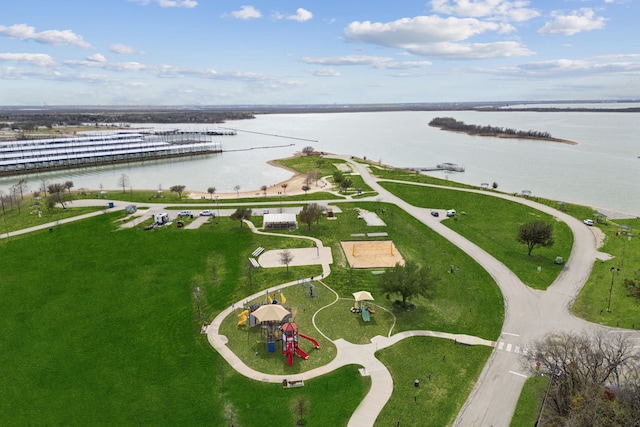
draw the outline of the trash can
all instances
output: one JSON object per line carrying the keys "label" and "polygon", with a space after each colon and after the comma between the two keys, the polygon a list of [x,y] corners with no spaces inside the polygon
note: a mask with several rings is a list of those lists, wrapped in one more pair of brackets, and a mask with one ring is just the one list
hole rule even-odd
{"label": "trash can", "polygon": [[275,351],[275,342],[269,342],[268,345],[268,352],[270,353],[274,353]]}
{"label": "trash can", "polygon": [[113,208],[114,207],[114,203],[113,202],[109,202],[108,205],[109,208]]}

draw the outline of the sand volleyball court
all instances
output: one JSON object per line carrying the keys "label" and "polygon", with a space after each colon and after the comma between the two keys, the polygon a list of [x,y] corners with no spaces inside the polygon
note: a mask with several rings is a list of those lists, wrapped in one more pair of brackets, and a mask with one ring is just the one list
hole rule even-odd
{"label": "sand volleyball court", "polygon": [[351,268],[374,268],[393,267],[397,262],[404,266],[404,259],[390,239],[385,241],[347,241],[341,242],[341,244]]}

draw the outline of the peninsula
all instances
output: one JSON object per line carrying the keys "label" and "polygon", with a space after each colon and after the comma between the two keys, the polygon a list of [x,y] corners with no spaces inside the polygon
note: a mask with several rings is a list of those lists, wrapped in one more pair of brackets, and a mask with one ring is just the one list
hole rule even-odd
{"label": "peninsula", "polygon": [[576,142],[564,139],[554,138],[547,132],[543,132],[530,130],[526,131],[519,131],[514,129],[501,127],[496,127],[488,125],[483,126],[468,124],[450,117],[436,117],[429,122],[429,126],[440,128],[442,130],[466,133],[470,135],[474,135],[504,138],[506,138],[541,140],[554,142],[558,142],[571,145],[577,145]]}

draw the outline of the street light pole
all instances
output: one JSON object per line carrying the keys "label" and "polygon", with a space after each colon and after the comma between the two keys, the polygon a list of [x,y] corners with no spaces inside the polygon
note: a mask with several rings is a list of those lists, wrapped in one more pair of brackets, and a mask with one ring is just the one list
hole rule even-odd
{"label": "street light pole", "polygon": [[219,209],[218,200],[219,196],[217,194],[215,197],[217,212],[217,217],[219,217]]}
{"label": "street light pole", "polygon": [[[610,267],[610,270],[612,274],[610,287],[609,292],[609,296],[608,303],[607,312],[610,312],[611,299],[612,295],[612,290],[614,282],[614,276],[616,269],[616,267]],[[617,268],[618,273],[620,269],[621,268]]]}

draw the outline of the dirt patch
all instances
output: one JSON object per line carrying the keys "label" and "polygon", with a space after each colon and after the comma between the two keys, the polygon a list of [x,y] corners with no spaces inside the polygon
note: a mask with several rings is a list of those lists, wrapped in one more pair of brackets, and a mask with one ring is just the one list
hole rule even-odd
{"label": "dirt patch", "polygon": [[393,267],[397,262],[404,266],[404,260],[392,241],[351,241],[341,242],[342,247],[351,268],[376,268]]}

